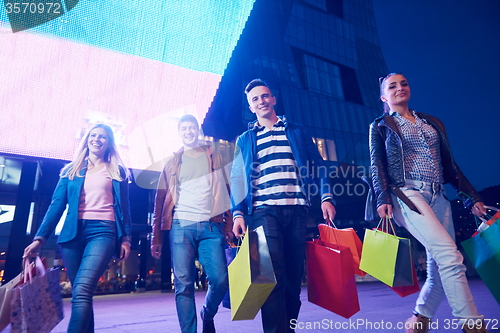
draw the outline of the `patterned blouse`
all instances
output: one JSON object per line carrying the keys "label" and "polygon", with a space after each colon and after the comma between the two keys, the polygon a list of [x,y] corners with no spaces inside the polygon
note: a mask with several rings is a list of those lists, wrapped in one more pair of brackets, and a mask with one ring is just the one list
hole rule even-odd
{"label": "patterned blouse", "polygon": [[419,118],[413,109],[411,111],[417,122],[414,123],[403,117],[395,111],[391,111],[389,115],[393,116],[397,124],[400,128],[403,138],[402,143],[405,173],[407,179],[415,180],[432,183],[443,183],[442,165],[440,151],[440,140],[439,135],[435,129],[423,119]]}

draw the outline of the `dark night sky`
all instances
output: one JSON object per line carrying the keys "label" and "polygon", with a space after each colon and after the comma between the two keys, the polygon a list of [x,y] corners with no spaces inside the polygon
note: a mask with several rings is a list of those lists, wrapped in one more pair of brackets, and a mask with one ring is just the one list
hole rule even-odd
{"label": "dark night sky", "polygon": [[[498,102],[500,95],[500,0],[373,0],[380,42],[389,72],[403,72],[410,83],[412,95],[409,108],[436,116],[443,121],[447,129],[455,159],[458,164],[477,190],[500,184],[500,106]],[[378,78],[374,78],[375,85]]]}

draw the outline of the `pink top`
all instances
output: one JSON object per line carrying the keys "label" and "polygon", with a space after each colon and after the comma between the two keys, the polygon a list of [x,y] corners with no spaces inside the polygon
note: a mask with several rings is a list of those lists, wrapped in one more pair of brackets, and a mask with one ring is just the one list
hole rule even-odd
{"label": "pink top", "polygon": [[112,180],[108,172],[106,167],[104,167],[92,174],[86,173],[84,184],[80,195],[79,206],[79,212],[78,219],[104,220],[115,221],[114,210],[113,206],[114,202],[113,197]]}

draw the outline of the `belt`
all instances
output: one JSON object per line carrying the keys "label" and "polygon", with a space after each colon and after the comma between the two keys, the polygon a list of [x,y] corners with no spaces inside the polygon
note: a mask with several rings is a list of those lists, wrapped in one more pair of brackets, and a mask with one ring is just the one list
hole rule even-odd
{"label": "belt", "polygon": [[418,209],[414,203],[402,192],[400,188],[392,184],[391,183],[390,188],[392,193],[399,198],[413,211],[421,215],[420,211]]}
{"label": "belt", "polygon": [[405,185],[405,186],[409,185],[418,189],[422,189],[426,187],[432,189],[433,193],[439,192],[440,191],[444,189],[444,188],[443,184],[436,182],[428,182],[413,180],[406,180]]}

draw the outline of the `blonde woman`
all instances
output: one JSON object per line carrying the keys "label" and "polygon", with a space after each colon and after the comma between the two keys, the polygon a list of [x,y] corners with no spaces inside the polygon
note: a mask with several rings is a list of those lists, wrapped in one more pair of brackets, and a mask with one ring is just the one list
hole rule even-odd
{"label": "blonde woman", "polygon": [[92,299],[98,280],[105,270],[114,253],[124,260],[128,257],[130,251],[131,225],[129,208],[128,187],[129,171],[125,167],[117,151],[113,131],[107,124],[94,124],[83,138],[72,162],[62,169],[59,181],[53,195],[51,204],[33,241],[24,251],[24,257],[29,257],[36,254],[53,232],[68,204],[67,216],[58,240],[67,272],[73,288],[72,311],[67,332],[78,333],[94,332],[94,321]]}

